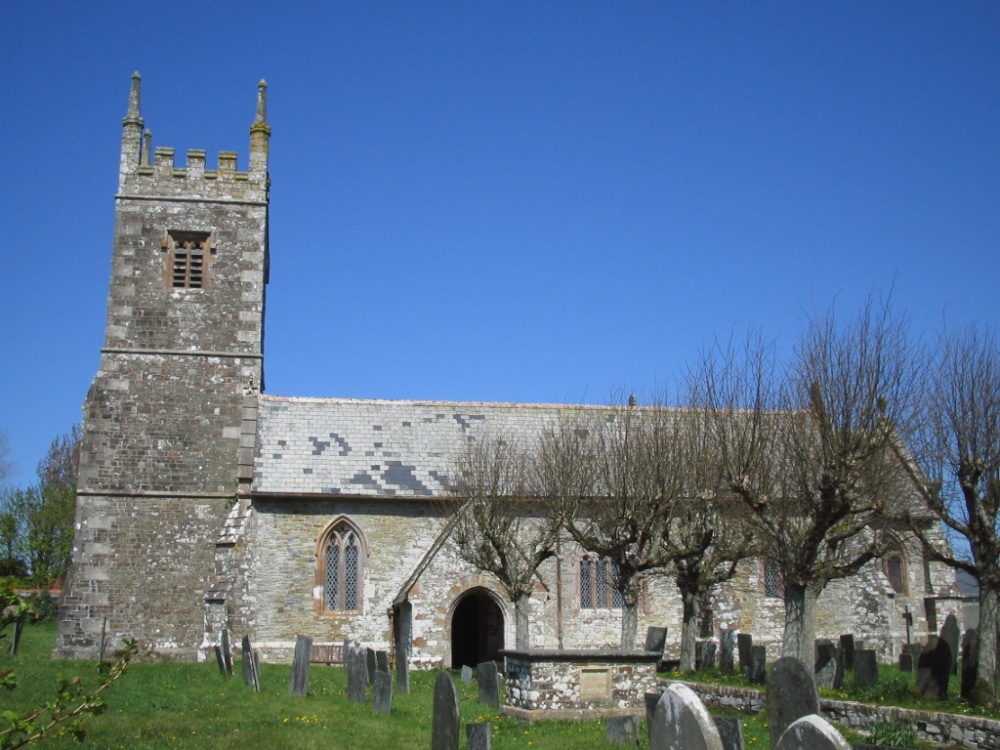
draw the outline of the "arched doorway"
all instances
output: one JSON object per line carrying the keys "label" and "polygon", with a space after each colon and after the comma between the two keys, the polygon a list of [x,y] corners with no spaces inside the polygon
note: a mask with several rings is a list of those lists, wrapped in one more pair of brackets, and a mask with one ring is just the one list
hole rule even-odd
{"label": "arched doorway", "polygon": [[485,661],[499,659],[499,651],[504,648],[504,616],[501,607],[485,589],[477,588],[466,592],[461,596],[453,610],[451,621],[451,642],[452,668],[456,669],[465,665],[474,666]]}

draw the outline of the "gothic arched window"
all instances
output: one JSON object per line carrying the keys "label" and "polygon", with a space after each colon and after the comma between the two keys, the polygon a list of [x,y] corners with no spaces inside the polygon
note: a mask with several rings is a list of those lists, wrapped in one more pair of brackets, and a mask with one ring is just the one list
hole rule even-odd
{"label": "gothic arched window", "polygon": [[322,610],[330,612],[352,612],[361,610],[363,597],[363,574],[365,555],[364,540],[359,530],[347,520],[340,520],[329,528],[324,536],[319,549],[319,576],[322,589]]}

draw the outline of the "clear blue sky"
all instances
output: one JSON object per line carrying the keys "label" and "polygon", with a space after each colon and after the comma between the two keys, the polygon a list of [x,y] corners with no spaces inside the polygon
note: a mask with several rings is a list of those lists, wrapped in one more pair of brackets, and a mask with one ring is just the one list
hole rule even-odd
{"label": "clear blue sky", "polygon": [[920,334],[976,320],[996,325],[1000,311],[1000,2],[807,2],[403,2],[185,2],[157,3],[8,2],[0,10],[0,58],[2,250],[0,428],[8,433],[19,485],[29,482],[50,441],[80,419],[81,405],[99,363],[109,274],[119,142],[132,71],[143,75],[142,113],[156,145],[187,149],[236,150],[245,169],[258,79],[269,82],[272,197],[265,369],[268,392],[284,395],[549,402],[601,402],[620,386],[640,391],[672,377],[704,344],[750,326],[790,343],[810,309],[852,310],[868,293],[893,292]]}

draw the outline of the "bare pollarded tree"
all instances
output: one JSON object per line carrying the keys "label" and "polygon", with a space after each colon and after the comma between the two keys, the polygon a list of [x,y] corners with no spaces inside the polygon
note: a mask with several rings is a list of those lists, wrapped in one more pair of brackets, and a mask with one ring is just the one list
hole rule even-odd
{"label": "bare pollarded tree", "polygon": [[463,501],[453,516],[451,537],[461,557],[471,564],[496,576],[515,608],[515,642],[518,649],[529,648],[529,609],[535,574],[542,563],[554,555],[558,529],[558,519],[547,512],[533,495],[530,483],[534,456],[511,437],[497,434],[472,443],[459,458],[456,473],[458,480],[453,492]]}
{"label": "bare pollarded tree", "polygon": [[927,507],[942,520],[947,530],[962,540],[951,550],[936,544],[930,529],[915,519],[912,528],[922,540],[927,556],[976,577],[980,586],[980,641],[978,683],[972,699],[979,704],[995,706],[998,674],[998,634],[1000,630],[1000,349],[993,331],[972,326],[960,331],[947,331],[941,336],[932,365],[928,369],[920,403],[925,411],[910,444],[923,472],[916,477]]}
{"label": "bare pollarded tree", "polygon": [[851,576],[880,554],[886,542],[886,513],[905,514],[905,508],[893,507],[908,481],[897,450],[899,435],[911,423],[916,373],[905,321],[894,314],[890,306],[868,301],[856,317],[844,324],[832,312],[810,320],[787,367],[778,363],[771,348],[759,338],[751,339],[744,348],[730,347],[720,355],[704,357],[694,376],[696,401],[711,417],[726,486],[748,509],[765,553],[780,572],[784,585],[785,619],[782,653],[812,662],[816,599],[830,581]]}

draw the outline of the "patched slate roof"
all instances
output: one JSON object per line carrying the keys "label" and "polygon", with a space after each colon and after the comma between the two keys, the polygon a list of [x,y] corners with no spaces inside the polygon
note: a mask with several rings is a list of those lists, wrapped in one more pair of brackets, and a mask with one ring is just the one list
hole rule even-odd
{"label": "patched slate roof", "polygon": [[437,402],[276,397],[260,395],[253,491],[261,493],[368,495],[380,496],[427,497],[445,494],[450,486],[448,475],[454,471],[454,462],[470,441],[494,434],[530,443],[560,415],[583,410],[607,410],[601,407],[462,402]]}

